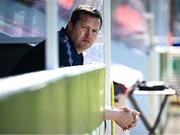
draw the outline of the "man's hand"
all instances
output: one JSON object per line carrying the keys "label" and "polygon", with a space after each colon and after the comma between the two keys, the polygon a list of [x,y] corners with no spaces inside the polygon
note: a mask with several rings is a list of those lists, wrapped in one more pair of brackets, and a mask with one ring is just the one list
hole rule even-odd
{"label": "man's hand", "polygon": [[126,107],[121,107],[123,108],[119,108],[125,111],[126,112],[131,112],[132,116],[133,116],[134,120],[128,127],[122,129],[124,129],[124,130],[128,129],[133,128],[136,126],[140,113],[141,112],[135,111],[137,110],[130,109]]}
{"label": "man's hand", "polygon": [[105,119],[114,120],[116,123],[118,125],[125,130],[135,127],[138,119],[138,115],[141,114],[135,110],[130,109],[126,107],[118,108],[120,109],[116,108],[113,108],[109,106],[106,106],[105,111]]}
{"label": "man's hand", "polygon": [[124,130],[129,129],[129,128],[134,121],[134,118],[131,112],[129,111],[127,112],[122,109],[120,109],[117,114],[117,117],[115,121],[117,125],[124,129]]}

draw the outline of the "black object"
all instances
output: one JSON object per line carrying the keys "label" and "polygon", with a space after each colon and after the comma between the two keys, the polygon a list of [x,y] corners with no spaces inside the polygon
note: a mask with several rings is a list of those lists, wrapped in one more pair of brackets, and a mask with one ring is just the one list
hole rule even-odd
{"label": "black object", "polygon": [[5,77],[11,76],[10,75],[14,67],[17,63],[24,55],[27,52],[33,47],[28,44],[24,43],[0,43],[0,78]]}
{"label": "black object", "polygon": [[145,90],[149,91],[147,90],[152,91],[157,90],[155,91],[160,90],[164,90],[168,88],[169,87],[165,86],[166,85],[161,82],[154,82],[154,85],[153,82],[149,82],[143,81],[141,82],[139,82],[137,86],[138,86],[139,90]]}

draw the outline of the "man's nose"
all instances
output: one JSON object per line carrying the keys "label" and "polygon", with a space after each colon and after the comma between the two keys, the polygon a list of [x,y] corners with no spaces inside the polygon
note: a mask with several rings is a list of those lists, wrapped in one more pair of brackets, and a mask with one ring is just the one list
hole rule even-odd
{"label": "man's nose", "polygon": [[92,30],[87,30],[86,35],[86,37],[90,38],[92,34],[91,31]]}

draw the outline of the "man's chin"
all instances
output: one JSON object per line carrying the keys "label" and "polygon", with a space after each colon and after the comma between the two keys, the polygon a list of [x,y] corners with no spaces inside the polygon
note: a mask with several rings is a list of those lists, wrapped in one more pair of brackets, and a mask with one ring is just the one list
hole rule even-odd
{"label": "man's chin", "polygon": [[85,44],[81,46],[81,48],[82,50],[86,50],[90,48],[90,45],[89,44]]}

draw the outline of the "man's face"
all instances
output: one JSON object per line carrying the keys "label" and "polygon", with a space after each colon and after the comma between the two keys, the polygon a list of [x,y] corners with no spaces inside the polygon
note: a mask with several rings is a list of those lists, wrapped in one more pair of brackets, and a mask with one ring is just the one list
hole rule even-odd
{"label": "man's face", "polygon": [[77,24],[72,24],[70,21],[69,30],[70,37],[73,42],[77,52],[80,53],[85,50],[91,47],[92,45],[95,41],[97,37],[98,32],[100,27],[100,19],[95,17],[93,17],[89,15],[81,15],[79,20],[75,23]]}

